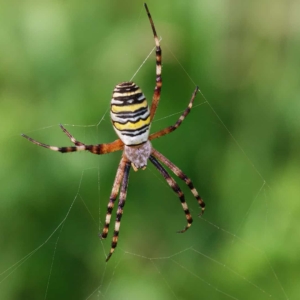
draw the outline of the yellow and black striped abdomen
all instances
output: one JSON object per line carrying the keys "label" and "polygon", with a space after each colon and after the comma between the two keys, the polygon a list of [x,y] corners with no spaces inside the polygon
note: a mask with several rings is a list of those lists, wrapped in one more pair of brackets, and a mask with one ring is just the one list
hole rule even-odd
{"label": "yellow and black striped abdomen", "polygon": [[111,109],[110,113],[113,126],[117,134],[124,144],[129,146],[142,144],[148,140],[150,125],[150,113],[146,98],[139,87],[134,82],[124,82],[117,85],[114,89],[111,104]]}

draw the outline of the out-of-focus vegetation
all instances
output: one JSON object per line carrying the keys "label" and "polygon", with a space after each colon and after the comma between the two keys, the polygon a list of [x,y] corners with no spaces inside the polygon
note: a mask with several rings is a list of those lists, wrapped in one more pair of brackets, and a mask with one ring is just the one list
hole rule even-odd
{"label": "out-of-focus vegetation", "polygon": [[[40,141],[54,145],[72,145],[60,129],[58,123],[80,126],[66,126],[77,139],[86,143],[110,142],[116,138],[107,112],[113,87],[119,82],[129,80],[154,46],[151,30],[141,1],[2,1],[0,12],[0,125],[1,129],[0,182],[0,299],[271,299],[295,299],[299,297],[300,244],[299,231],[300,75],[300,1],[170,1],[148,1],[158,33],[162,38],[163,60],[163,86],[161,100],[152,131],[171,125],[187,105],[195,85],[199,85],[208,102],[199,93],[192,112],[177,131],[154,142],[154,146],[185,171],[192,179],[208,206],[202,220],[197,218],[199,208],[187,187],[178,179],[194,217],[193,227],[182,235],[175,234],[185,223],[180,202],[154,168],[131,173],[128,196],[122,223],[118,248],[108,264],[104,262],[111,243],[111,233],[106,241],[101,242],[97,236],[105,218],[106,207],[120,157],[120,152],[101,157],[88,153],[60,154],[35,146],[19,136],[23,132]],[[150,100],[155,82],[155,61],[153,53],[134,79]],[[63,226],[57,227],[67,217]]]}

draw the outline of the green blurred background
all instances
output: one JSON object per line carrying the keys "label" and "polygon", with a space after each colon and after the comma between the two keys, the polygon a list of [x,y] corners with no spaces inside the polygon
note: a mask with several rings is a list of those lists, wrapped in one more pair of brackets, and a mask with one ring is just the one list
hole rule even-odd
{"label": "green blurred background", "polygon": [[[174,123],[187,104],[197,83],[208,101],[199,94],[195,101],[195,107],[178,131],[153,142],[154,146],[185,171],[192,179],[207,205],[205,215],[199,219],[197,203],[186,186],[179,180],[194,218],[193,227],[183,235],[174,233],[185,225],[185,220],[179,201],[152,165],[144,171],[131,172],[128,196],[123,217],[118,248],[106,266],[105,257],[111,242],[111,235],[102,243],[97,236],[105,217],[106,207],[121,153],[115,153],[101,157],[87,153],[60,154],[35,146],[19,136],[23,132],[40,141],[54,145],[72,145],[60,129],[59,123],[79,126],[65,125],[77,139],[86,143],[110,142],[116,138],[107,113],[113,87],[119,82],[129,80],[154,46],[151,30],[141,1],[32,1],[1,1],[0,18],[0,122],[1,126],[0,183],[0,299],[271,299],[298,299],[300,273],[299,202],[300,104],[300,1],[263,0],[259,1],[177,1],[147,1],[159,35],[162,39],[163,59],[163,85],[161,101],[152,128],[153,132]],[[150,100],[155,82],[155,63],[153,53],[134,79]]]}

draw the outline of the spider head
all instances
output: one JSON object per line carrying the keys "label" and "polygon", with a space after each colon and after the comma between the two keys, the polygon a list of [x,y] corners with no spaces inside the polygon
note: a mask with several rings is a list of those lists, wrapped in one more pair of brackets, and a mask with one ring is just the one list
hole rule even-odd
{"label": "spider head", "polygon": [[[139,167],[138,169],[132,162],[131,165],[135,172],[138,171]],[[145,170],[146,168],[146,166],[141,167],[142,170]]]}
{"label": "spider head", "polygon": [[140,169],[144,170],[146,168],[148,159],[151,153],[152,148],[151,144],[148,140],[147,142],[137,146],[129,146],[125,145],[124,152],[126,156],[131,162],[132,168],[133,166],[134,171],[136,171]]}

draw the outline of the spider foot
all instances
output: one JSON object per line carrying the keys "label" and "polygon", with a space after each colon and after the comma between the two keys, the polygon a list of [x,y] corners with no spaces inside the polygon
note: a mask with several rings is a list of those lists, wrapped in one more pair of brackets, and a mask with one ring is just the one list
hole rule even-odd
{"label": "spider foot", "polygon": [[183,232],[187,231],[187,228],[188,230],[191,225],[191,223],[188,223],[186,227],[182,230],[177,231],[177,233],[185,233]]}
{"label": "spider foot", "polygon": [[109,234],[107,232],[103,232],[98,234],[99,238],[103,240],[103,239],[107,238],[107,234]]}
{"label": "spider foot", "polygon": [[200,217],[204,214],[205,208],[205,206],[203,206],[201,207],[201,211],[198,215],[198,217]]}
{"label": "spider foot", "polygon": [[111,257],[113,253],[114,252],[110,252],[107,257],[106,260],[107,263],[108,261]]}

